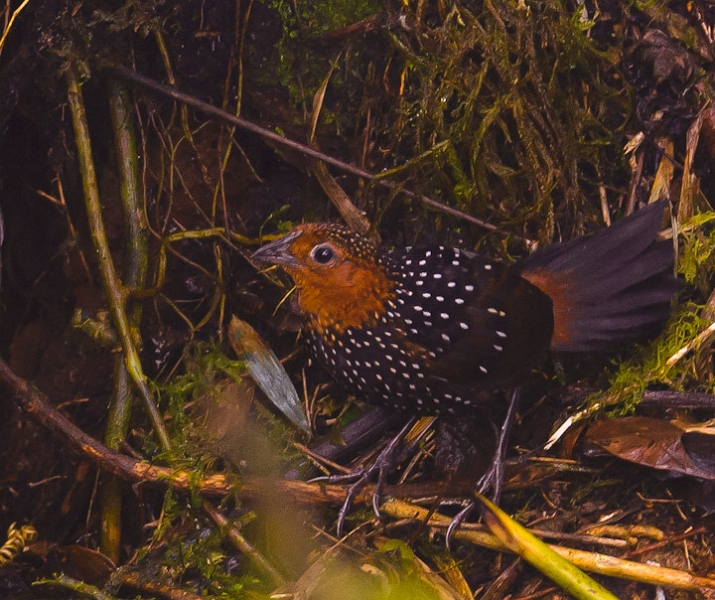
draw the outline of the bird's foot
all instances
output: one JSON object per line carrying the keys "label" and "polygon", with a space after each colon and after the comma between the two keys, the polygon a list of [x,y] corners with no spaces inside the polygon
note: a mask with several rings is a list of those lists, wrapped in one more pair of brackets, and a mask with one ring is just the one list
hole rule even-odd
{"label": "bird's foot", "polygon": [[[499,503],[503,489],[507,442],[513,421],[519,402],[522,389],[518,387],[513,390],[506,416],[497,437],[497,445],[491,465],[477,482],[477,492],[485,494],[491,491],[492,500],[495,504]],[[454,532],[466,519],[474,508],[475,504],[470,499],[451,521],[445,534],[447,547],[449,547],[451,538]]]}
{"label": "bird's foot", "polygon": [[380,516],[379,507],[387,476],[394,470],[399,447],[405,436],[410,430],[417,420],[417,417],[411,417],[397,435],[392,438],[371,465],[357,469],[350,473],[317,478],[311,481],[326,481],[332,483],[337,483],[353,481],[347,491],[345,499],[339,511],[336,528],[338,537],[342,537],[347,514],[356,496],[369,482],[377,472],[377,480],[372,499],[372,504],[375,515]]}

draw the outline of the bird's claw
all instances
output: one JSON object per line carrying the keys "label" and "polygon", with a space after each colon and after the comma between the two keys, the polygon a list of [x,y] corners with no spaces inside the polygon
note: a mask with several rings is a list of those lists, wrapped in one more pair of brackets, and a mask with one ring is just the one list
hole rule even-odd
{"label": "bird's claw", "polygon": [[354,499],[358,493],[370,480],[376,470],[379,472],[377,485],[373,493],[372,500],[373,509],[376,516],[380,518],[379,505],[381,494],[381,487],[384,483],[383,471],[386,469],[385,465],[379,466],[375,463],[369,467],[361,469],[355,473],[357,478],[352,485],[348,488],[345,499],[339,511],[336,526],[336,533],[339,538],[343,538],[345,519]]}
{"label": "bird's claw", "polygon": [[[477,492],[482,494],[492,491],[492,499],[495,504],[499,503],[503,487],[506,456],[506,447],[511,427],[521,396],[521,388],[517,387],[513,390],[506,416],[497,436],[497,445],[492,463],[477,483]],[[449,549],[452,535],[460,525],[464,522],[475,506],[474,501],[469,501],[450,522],[446,532],[446,544]]]}
{"label": "bird's claw", "polygon": [[311,481],[326,481],[332,483],[337,483],[353,481],[346,493],[345,499],[338,513],[336,529],[338,537],[343,537],[344,525],[347,514],[355,498],[359,492],[370,480],[376,471],[379,475],[372,497],[372,506],[375,514],[379,519],[380,515],[379,507],[388,474],[394,469],[397,451],[402,440],[416,421],[417,417],[411,417],[396,436],[389,442],[370,466],[358,469],[350,473],[316,478]]}

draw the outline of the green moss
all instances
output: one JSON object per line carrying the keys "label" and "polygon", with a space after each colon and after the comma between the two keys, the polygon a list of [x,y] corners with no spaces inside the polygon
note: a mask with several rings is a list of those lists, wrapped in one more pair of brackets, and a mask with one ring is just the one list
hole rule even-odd
{"label": "green moss", "polygon": [[296,124],[304,124],[304,116],[310,109],[314,95],[331,69],[332,61],[342,58],[342,68],[336,69],[331,78],[331,86],[341,91],[333,102],[328,102],[321,113],[321,123],[332,125],[339,131],[350,126],[350,115],[356,111],[361,99],[361,78],[365,75],[367,64],[363,57],[364,49],[330,43],[320,39],[327,34],[382,12],[382,4],[374,0],[303,1],[295,2],[284,0],[262,0],[267,8],[276,12],[280,16],[282,32],[274,51],[265,60],[269,63],[258,73],[259,81],[267,85],[280,84],[288,93],[295,109]]}
{"label": "green moss", "polygon": [[246,560],[240,569],[231,568],[242,562],[235,550],[226,545],[225,536],[207,517],[202,511],[193,509],[177,498],[165,503],[161,526],[154,535],[154,549],[143,553],[137,568],[146,571],[151,578],[169,579],[206,597],[217,598],[264,598],[271,588]]}
{"label": "green moss", "polygon": [[715,212],[705,212],[695,216],[687,223],[681,224],[681,236],[683,241],[679,265],[679,270],[688,283],[699,285],[707,293],[710,289],[710,275],[715,267],[715,229],[705,230],[703,226],[715,220]]}
{"label": "green moss", "polygon": [[[488,210],[501,218],[535,204],[543,215],[551,214],[555,202],[570,201],[571,210],[584,204],[580,173],[587,169],[610,171],[619,164],[606,163],[604,151],[615,146],[614,131],[627,119],[616,100],[618,93],[598,71],[613,71],[586,34],[590,23],[568,13],[559,2],[520,3],[516,1],[487,4],[480,14],[473,14],[455,3],[454,16],[439,22],[417,24],[413,41],[400,31],[397,43],[409,68],[402,114],[390,136],[422,153],[445,140],[450,140],[456,155],[436,156],[435,169],[450,168],[450,173],[467,173],[472,186],[466,189],[458,179],[452,187],[454,201],[472,212]],[[615,127],[600,123],[597,114],[615,113],[623,119]],[[586,86],[594,85],[600,93],[587,96],[593,104],[583,106],[578,100]]]}
{"label": "green moss", "polygon": [[679,390],[697,385],[695,364],[698,360],[697,345],[692,346],[694,351],[676,359],[676,353],[686,347],[690,347],[707,324],[699,315],[698,307],[686,305],[670,320],[662,334],[647,347],[643,347],[628,360],[619,364],[618,369],[611,379],[609,389],[591,396],[588,401],[593,410],[601,410],[608,409],[612,415],[630,414],[642,398],[644,392],[650,385],[663,384],[675,390]]}

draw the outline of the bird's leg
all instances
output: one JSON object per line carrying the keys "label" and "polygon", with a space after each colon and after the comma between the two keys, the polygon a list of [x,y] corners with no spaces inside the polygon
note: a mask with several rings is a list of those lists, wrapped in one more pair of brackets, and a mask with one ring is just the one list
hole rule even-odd
{"label": "bird's leg", "polygon": [[[521,395],[521,387],[516,387],[512,393],[506,416],[497,437],[497,444],[493,460],[490,466],[477,483],[477,491],[482,494],[492,490],[492,499],[495,504],[499,503],[503,486],[507,444],[511,428]],[[446,543],[449,548],[451,536],[472,511],[474,507],[474,501],[469,501],[466,505],[452,520],[446,531]]]}
{"label": "bird's leg", "polygon": [[379,517],[379,506],[387,475],[394,469],[396,454],[401,442],[417,421],[417,417],[413,416],[409,418],[397,435],[393,437],[371,465],[358,469],[352,473],[322,478],[317,478],[317,480],[329,481],[333,483],[342,481],[355,480],[348,489],[345,500],[338,514],[337,525],[337,537],[342,537],[346,515],[356,495],[370,480],[374,474],[378,472],[378,479],[372,499],[374,513]]}

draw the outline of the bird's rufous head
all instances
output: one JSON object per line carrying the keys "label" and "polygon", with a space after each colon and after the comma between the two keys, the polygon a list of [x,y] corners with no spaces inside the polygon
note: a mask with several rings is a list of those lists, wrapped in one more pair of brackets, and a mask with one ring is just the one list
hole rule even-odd
{"label": "bird's rufous head", "polygon": [[262,247],[251,256],[253,260],[279,265],[294,280],[298,294],[298,305],[301,311],[319,331],[331,330],[339,334],[351,327],[373,326],[384,310],[386,300],[392,297],[396,282],[390,278],[390,274],[377,248],[371,241],[341,225],[330,223],[301,224],[281,238]]}

